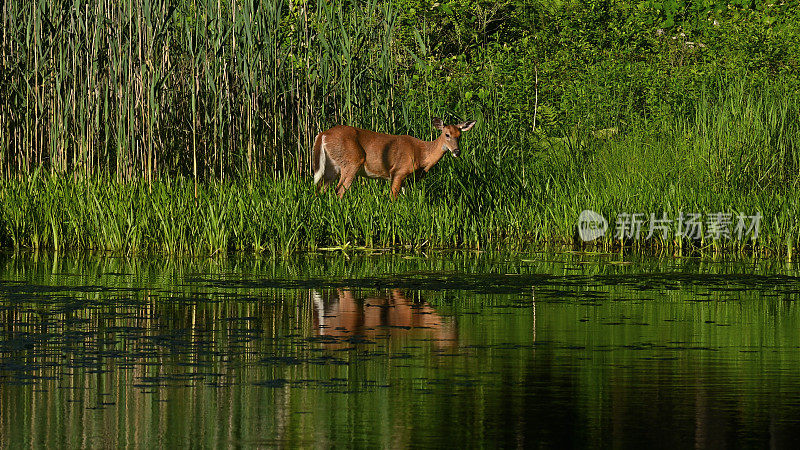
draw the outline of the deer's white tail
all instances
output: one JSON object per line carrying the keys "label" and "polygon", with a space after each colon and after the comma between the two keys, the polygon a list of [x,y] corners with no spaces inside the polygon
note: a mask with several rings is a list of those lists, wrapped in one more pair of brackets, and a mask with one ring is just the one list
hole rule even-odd
{"label": "deer's white tail", "polygon": [[314,177],[313,181],[314,185],[318,184],[325,172],[326,165],[327,163],[326,159],[325,140],[324,135],[318,134],[315,140],[314,150],[313,155],[315,158],[314,162],[318,164],[314,173]]}
{"label": "deer's white tail", "polygon": [[318,291],[314,290],[312,292],[312,298],[318,317],[318,322],[320,326],[325,325],[325,313],[324,302],[322,297]]}

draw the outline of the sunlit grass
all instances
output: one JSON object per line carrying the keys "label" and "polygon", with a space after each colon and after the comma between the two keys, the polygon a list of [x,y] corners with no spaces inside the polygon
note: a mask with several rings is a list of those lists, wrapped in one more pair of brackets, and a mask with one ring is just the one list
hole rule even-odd
{"label": "sunlit grass", "polygon": [[[437,66],[420,29],[403,30],[419,38],[407,45],[397,41],[398,13],[390,2],[369,1],[360,3],[267,1],[171,3],[131,0],[60,9],[45,3],[5,2],[2,19],[11,43],[0,48],[3,67],[15,68],[2,78],[0,109],[0,243],[12,248],[95,249],[116,251],[215,254],[232,250],[281,254],[320,248],[516,248],[548,242],[574,244],[577,214],[588,208],[613,221],[619,213],[663,214],[675,219],[681,212],[763,214],[759,241],[686,241],[676,237],[622,243],[608,235],[595,244],[605,250],[621,246],[660,251],[749,251],[791,255],[800,234],[800,107],[788,81],[755,82],[747,77],[716,81],[695,101],[680,105],[684,114],[598,130],[561,123],[556,116],[535,130],[518,126],[500,109],[498,85],[487,83],[487,103],[448,104],[437,93]],[[431,115],[445,112],[449,118],[468,115],[479,122],[463,139],[463,158],[445,157],[425,180],[409,183],[398,200],[390,200],[385,182],[358,182],[343,200],[314,193],[307,170],[311,143],[317,132],[338,123],[432,139]],[[128,45],[141,42],[141,52]]]}
{"label": "sunlit grass", "polygon": [[[42,176],[0,182],[0,228],[4,245],[16,248],[97,249],[128,253],[148,251],[175,253],[214,254],[233,250],[284,255],[300,250],[362,247],[419,249],[436,248],[514,249],[551,242],[573,245],[577,218],[582,209],[592,209],[604,215],[612,224],[618,213],[662,213],[674,219],[680,212],[763,214],[758,242],[735,240],[690,242],[672,237],[624,243],[635,249],[665,251],[700,249],[704,252],[741,251],[774,254],[786,253],[796,241],[800,203],[794,187],[740,191],[727,184],[713,186],[714,179],[697,171],[683,170],[679,162],[661,169],[641,162],[612,168],[590,167],[578,179],[562,176],[557,155],[544,156],[537,166],[528,167],[525,174],[502,174],[505,164],[478,166],[467,160],[449,160],[426,179],[410,183],[396,201],[391,199],[387,182],[360,179],[341,200],[331,193],[318,194],[308,178],[291,176],[254,178],[200,184],[195,198],[194,184],[190,178],[156,179],[150,187],[144,178],[123,183],[113,179]],[[654,148],[663,150],[665,160],[688,149],[692,143],[673,148],[660,142],[637,142],[640,138],[600,144],[596,152],[633,161],[650,158]],[[594,245],[613,250],[621,244],[610,234]]]}

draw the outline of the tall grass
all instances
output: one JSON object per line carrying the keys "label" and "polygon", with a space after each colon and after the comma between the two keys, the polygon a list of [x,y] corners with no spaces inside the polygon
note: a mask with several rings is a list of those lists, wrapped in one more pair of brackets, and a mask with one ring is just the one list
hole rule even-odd
{"label": "tall grass", "polygon": [[[607,251],[630,246],[636,251],[721,253],[738,252],[790,256],[800,234],[797,176],[773,174],[771,178],[787,177],[782,184],[748,185],[764,166],[752,163],[732,171],[723,165],[739,162],[729,154],[711,151],[721,148],[736,150],[740,141],[763,149],[764,154],[752,158],[760,164],[773,163],[782,150],[789,165],[797,155],[798,125],[792,120],[779,130],[771,128],[780,121],[763,120],[773,108],[765,108],[746,114],[723,115],[736,99],[732,92],[721,100],[697,106],[698,119],[692,125],[683,117],[664,124],[660,130],[640,130],[610,139],[577,130],[560,139],[545,139],[530,151],[534,156],[526,160],[516,159],[514,146],[500,147],[492,153],[471,140],[462,158],[445,158],[426,179],[410,183],[396,201],[390,200],[388,183],[360,179],[341,201],[331,193],[318,194],[308,178],[284,177],[238,178],[195,185],[190,178],[181,176],[153,180],[121,181],[114,177],[63,177],[36,171],[24,180],[0,179],[0,243],[16,248],[97,249],[129,253],[147,251],[174,253],[212,254],[235,250],[288,254],[300,250],[404,247],[415,249],[440,248],[518,249],[540,244],[579,245],[574,233],[579,212],[588,208],[603,214],[612,223],[620,213],[657,213],[673,219],[683,212],[763,215],[758,239],[710,239],[691,241],[673,235],[622,242],[610,233],[593,245]],[[796,114],[796,106],[789,106],[786,114]]]}
{"label": "tall grass", "polygon": [[[677,108],[683,114],[648,123],[622,124],[612,132],[564,125],[554,118],[534,131],[501,110],[501,98],[510,96],[485,54],[481,87],[482,103],[450,102],[456,82],[442,93],[437,71],[447,64],[432,57],[429,26],[422,21],[402,30],[406,38],[398,39],[400,16],[391,2],[371,0],[357,2],[211,1],[124,0],[89,3],[3,2],[0,65],[0,241],[11,247],[94,248],[127,252],[148,251],[214,253],[235,249],[280,253],[327,247],[514,247],[542,241],[573,242],[578,212],[591,208],[612,220],[618,213],[664,213],[674,218],[682,211],[763,214],[765,222],[757,245],[762,251],[791,253],[799,237],[800,112],[797,95],[780,78],[765,87],[745,77],[709,84],[698,101]],[[444,158],[424,181],[410,184],[397,202],[389,202],[384,183],[358,183],[343,201],[315,194],[305,173],[314,135],[332,124],[343,123],[393,133],[431,137],[430,114],[478,118],[478,126],[465,135],[463,159]],[[691,244],[707,250],[754,248],[752,242],[703,242]],[[631,243],[637,247],[684,248],[682,239]],[[608,236],[599,246],[607,248],[620,244]]]}
{"label": "tall grass", "polygon": [[545,242],[574,245],[577,215],[586,208],[602,213],[612,224],[619,213],[663,214],[674,219],[682,212],[763,215],[759,239],[687,241],[673,235],[623,243],[610,234],[594,245],[607,250],[624,246],[674,253],[698,251],[712,253],[726,251],[792,255],[800,234],[800,200],[797,171],[800,130],[797,105],[785,100],[778,90],[756,96],[734,83],[720,94],[696,105],[694,117],[677,117],[654,128],[635,129],[612,137],[580,129],[564,130],[564,138],[542,138],[526,150],[528,157],[521,159],[513,140],[490,147],[480,145],[482,134],[466,135],[463,158],[446,158],[423,180],[409,183],[398,200],[390,201],[387,183],[363,180],[355,184],[342,201],[332,195],[318,195],[307,176],[235,177],[196,185],[190,177],[180,175],[152,180],[140,175],[129,180],[105,174],[88,177],[60,176],[36,168],[24,179],[0,178],[0,243],[14,248],[99,249],[126,252],[156,251],[170,253],[213,254],[233,250],[288,254],[298,250],[363,247],[450,248],[518,248]]}
{"label": "tall grass", "polygon": [[200,179],[225,179],[233,174],[301,171],[308,163],[308,149],[318,131],[336,123],[358,124],[383,131],[408,131],[423,112],[410,110],[398,99],[397,88],[407,83],[397,65],[402,50],[393,40],[398,18],[390,3],[371,0],[356,3],[327,1],[287,2],[283,0],[222,2],[215,0],[192,2],[161,0],[127,0],[88,2],[3,2],[2,9],[3,44],[0,53],[4,75],[0,81],[0,161],[3,175],[26,174],[40,167],[52,173],[76,173],[121,179],[146,178],[149,182],[159,174],[185,173]]}

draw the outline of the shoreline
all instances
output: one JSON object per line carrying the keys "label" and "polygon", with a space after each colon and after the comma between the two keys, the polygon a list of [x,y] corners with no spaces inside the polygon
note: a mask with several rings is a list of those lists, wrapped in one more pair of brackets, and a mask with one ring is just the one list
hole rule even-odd
{"label": "shoreline", "polygon": [[[390,200],[384,183],[359,182],[342,201],[330,194],[317,194],[307,179],[292,176],[199,184],[198,198],[194,198],[193,182],[180,178],[156,181],[150,185],[144,180],[125,183],[94,178],[80,179],[48,176],[26,180],[0,180],[0,246],[6,250],[35,249],[113,252],[119,254],[166,254],[205,256],[234,252],[284,256],[299,252],[331,251],[404,252],[461,250],[468,251],[525,251],[557,248],[561,251],[603,252],[615,255],[637,254],[676,257],[703,257],[736,256],[795,260],[796,238],[789,227],[779,230],[769,212],[764,212],[758,239],[700,240],[654,238],[622,241],[606,236],[591,242],[583,242],[578,235],[578,208],[576,199],[564,194],[554,201],[507,197],[494,204],[473,204],[467,198],[444,200],[425,182],[412,185],[395,201]],[[769,197],[749,198],[753,207],[769,203]],[[797,215],[781,204],[785,219]],[[555,210],[562,217],[553,221]]]}

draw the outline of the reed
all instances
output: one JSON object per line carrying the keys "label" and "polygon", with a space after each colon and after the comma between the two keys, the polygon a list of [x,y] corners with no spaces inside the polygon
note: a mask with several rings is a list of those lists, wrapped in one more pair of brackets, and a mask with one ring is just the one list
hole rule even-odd
{"label": "reed", "polygon": [[[573,244],[578,213],[591,208],[612,220],[619,213],[663,213],[675,218],[680,212],[763,214],[764,221],[758,242],[688,242],[675,237],[625,243],[608,236],[595,245],[606,250],[623,246],[660,251],[725,251],[790,252],[799,238],[800,110],[793,80],[738,77],[699,82],[701,96],[681,103],[669,114],[599,130],[560,117],[551,106],[535,104],[542,123],[527,123],[523,111],[506,111],[517,85],[507,83],[485,44],[478,55],[441,60],[426,21],[400,27],[400,15],[392,2],[373,0],[357,2],[211,1],[122,0],[87,3],[3,2],[0,108],[0,243],[13,248],[70,248],[210,254],[238,250],[284,254],[303,249],[368,247],[451,248],[519,247],[546,241]],[[464,158],[445,158],[424,181],[412,182],[398,201],[389,202],[385,184],[358,182],[343,201],[313,192],[307,170],[313,136],[336,122],[387,132],[432,138],[429,117],[443,113],[448,117],[475,117],[479,123],[464,140]],[[544,99],[553,92],[544,69],[535,82]],[[449,73],[473,73],[468,81],[448,80]]]}
{"label": "reed", "polygon": [[[775,256],[789,252],[800,233],[796,218],[800,211],[796,184],[789,182],[769,188],[743,185],[740,177],[749,176],[742,168],[735,177],[721,178],[719,161],[697,156],[708,155],[706,143],[720,136],[702,133],[706,125],[699,121],[691,130],[672,123],[657,134],[646,131],[612,140],[584,136],[569,143],[562,139],[541,144],[536,158],[522,164],[517,158],[496,159],[481,155],[482,147],[466,144],[463,159],[445,159],[427,179],[410,183],[396,201],[390,200],[388,184],[370,180],[358,180],[342,201],[330,193],[319,195],[308,177],[287,176],[224,180],[195,185],[191,178],[179,176],[151,181],[144,178],[122,181],[115,178],[54,176],[37,172],[27,179],[0,180],[0,243],[15,248],[96,249],[127,253],[143,252],[213,254],[234,250],[285,255],[301,250],[377,248],[431,249],[435,248],[522,249],[547,243],[581,247],[575,240],[575,226],[580,210],[591,209],[602,214],[612,222],[621,213],[658,213],[675,219],[681,212],[762,214],[763,219],[758,240],[727,239],[694,241],[668,236],[622,242],[610,234],[588,248],[663,253],[749,253]],[[750,130],[750,138],[760,132],[743,117],[737,126]],[[791,153],[795,130],[792,138],[778,139]],[[725,108],[723,102],[708,108]]]}
{"label": "reed", "polygon": [[69,173],[129,180],[152,179],[176,173],[189,174],[197,180],[222,180],[243,174],[301,172],[308,164],[307,150],[319,130],[337,123],[356,124],[385,131],[408,130],[418,115],[396,100],[396,88],[409,84],[398,65],[400,48],[393,42],[397,15],[390,3],[371,1],[355,3],[325,1],[287,2],[282,0],[225,2],[215,1],[124,0],[77,3],[4,2],[2,8],[3,43],[0,58],[7,73],[0,81],[3,94],[0,106],[0,160],[4,177],[27,176],[39,167],[53,174]]}

